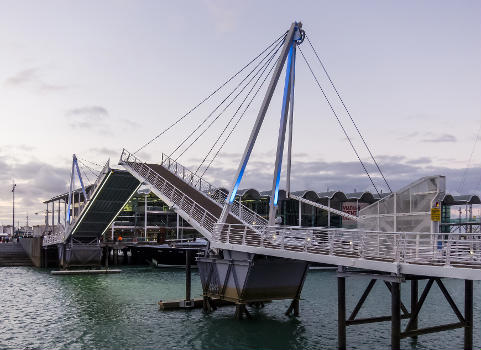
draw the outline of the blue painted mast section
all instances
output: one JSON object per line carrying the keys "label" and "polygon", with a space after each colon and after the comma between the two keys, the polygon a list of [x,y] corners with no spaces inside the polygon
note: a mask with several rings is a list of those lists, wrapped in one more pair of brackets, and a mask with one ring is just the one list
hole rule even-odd
{"label": "blue painted mast section", "polygon": [[82,178],[78,164],[77,159],[78,158],[74,157],[74,162],[76,167],[77,173],[81,186],[84,197],[84,198],[85,203],[88,199],[85,188],[83,182]]}
{"label": "blue painted mast section", "polygon": [[81,186],[84,197],[84,201],[87,201],[88,199],[87,195],[83,181],[78,164],[78,162],[75,153],[73,156],[71,175],[70,188],[68,200],[67,213],[67,221],[66,219],[67,224],[70,224],[71,212],[72,208],[71,208],[73,192],[76,189],[72,188],[74,187],[74,180],[75,170],[76,170]]}
{"label": "blue painted mast section", "polygon": [[292,80],[294,73],[294,57],[296,48],[295,47],[296,43],[293,41],[290,47],[286,70],[285,81],[281,114],[279,129],[277,148],[275,166],[269,212],[269,225],[271,226],[275,224],[279,192],[282,164],[283,153],[285,140],[286,127],[287,123],[292,84]]}
{"label": "blue painted mast section", "polygon": [[[291,188],[290,186],[291,170],[292,147],[293,129],[293,124],[294,102],[295,76],[296,51],[294,51],[293,58],[293,63],[291,79],[290,101],[289,116],[289,133],[287,157],[286,174],[286,188],[287,196],[289,196]],[[301,38],[302,41],[302,35]]]}
{"label": "blue painted mast section", "polygon": [[[279,78],[282,72],[283,67],[293,43],[296,39],[296,35],[298,36],[301,30],[302,24],[299,22],[293,22],[288,31],[277,63],[273,73],[263,101],[259,111],[250,136],[243,154],[238,168],[235,175],[233,184],[225,203],[221,214],[218,221],[219,224],[223,224],[226,222],[231,206],[235,199],[236,194],[240,184],[253,148],[271,100]],[[216,230],[221,230],[223,226],[218,226]]]}
{"label": "blue painted mast section", "polygon": [[[292,42],[289,50],[285,81],[283,103],[282,107],[281,120],[281,125],[279,131],[279,136],[280,138],[282,125],[285,118],[289,96],[289,90],[290,92],[289,86],[291,71],[293,53],[295,50],[294,46],[294,42]],[[242,179],[245,169],[247,165],[247,162],[245,162],[242,167],[240,171],[237,179],[234,185],[233,189],[229,198],[229,204],[232,204],[235,199],[235,196]],[[278,193],[280,173],[280,167],[279,169],[279,177],[277,181],[277,189],[276,193]],[[275,198],[275,205],[277,205],[277,195]],[[284,128],[284,135],[285,133],[285,126]],[[282,156],[281,158],[281,164],[282,162]]]}
{"label": "blue painted mast section", "polygon": [[[67,216],[66,223],[70,225],[71,210],[73,185],[74,183],[74,174],[75,168],[74,170],[75,165],[74,160],[72,162],[71,176],[70,183],[69,195],[68,199]],[[75,159],[75,155],[73,155],[73,159],[74,159]]]}

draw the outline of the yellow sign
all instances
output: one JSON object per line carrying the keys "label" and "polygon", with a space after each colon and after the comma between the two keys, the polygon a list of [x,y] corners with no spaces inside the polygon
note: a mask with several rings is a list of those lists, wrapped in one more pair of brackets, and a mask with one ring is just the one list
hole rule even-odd
{"label": "yellow sign", "polygon": [[439,208],[431,208],[431,220],[434,221],[438,222],[441,221],[441,209]]}

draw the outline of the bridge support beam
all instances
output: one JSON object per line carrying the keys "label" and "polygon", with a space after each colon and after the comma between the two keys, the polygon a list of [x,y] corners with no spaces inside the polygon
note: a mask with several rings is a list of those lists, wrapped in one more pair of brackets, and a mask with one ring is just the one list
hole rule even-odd
{"label": "bridge support beam", "polygon": [[306,264],[303,277],[301,282],[299,286],[298,287],[295,298],[292,301],[290,305],[285,314],[285,315],[289,316],[292,312],[294,317],[299,317],[300,313],[300,298],[302,291],[303,286],[308,270],[309,266],[310,265]]}
{"label": "bridge support beam", "polygon": [[[409,337],[416,340],[419,335],[434,333],[460,328],[464,328],[464,350],[473,350],[473,281],[469,280],[464,281],[465,285],[464,316],[460,311],[441,279],[436,277],[420,276],[396,276],[385,274],[372,274],[355,271],[347,271],[341,267],[338,274],[338,350],[346,349],[346,330],[348,326],[371,323],[391,321],[391,350],[397,350],[401,349],[401,339]],[[437,284],[451,309],[457,317],[459,322],[420,328],[418,326],[418,317],[424,303],[434,283]],[[365,318],[358,318],[357,316],[377,280],[383,280],[391,294],[391,315]],[[363,276],[372,278],[349,317],[346,319],[346,279],[350,276]],[[407,280],[411,280],[411,310],[407,309],[401,300],[401,284]],[[427,282],[419,299],[418,298],[418,283],[419,279],[425,279]],[[401,319],[409,319],[406,328],[402,330]]]}
{"label": "bridge support beam", "polygon": [[235,175],[233,183],[218,221],[221,224],[225,223],[229,213],[230,207],[233,202],[251,154],[258,135],[260,130],[280,76],[285,62],[288,56],[296,34],[302,29],[302,24],[294,22],[287,33],[280,55],[274,70],[268,87],[249,138],[239,165]]}
{"label": "bridge support beam", "polygon": [[337,277],[338,285],[338,350],[346,350],[346,308],[345,289],[346,277]]}
{"label": "bridge support beam", "polygon": [[465,306],[464,313],[465,313],[464,317],[465,321],[464,336],[464,350],[472,350],[473,348],[473,305],[473,280],[465,280],[465,303],[464,308]]}
{"label": "bridge support beam", "polygon": [[[411,310],[416,310],[418,302],[418,280],[416,279],[412,279],[411,282],[411,302],[410,304]],[[411,315],[412,323],[414,328],[417,329],[418,327],[418,319],[417,315]],[[417,335],[415,335],[411,338],[415,341],[417,340]]]}
{"label": "bridge support beam", "polygon": [[401,332],[401,296],[400,283],[394,282],[391,285],[391,310],[392,314],[391,319],[391,350],[400,350]]}
{"label": "bridge support beam", "polygon": [[109,261],[110,253],[110,249],[108,246],[104,248],[105,267],[107,270],[109,267]]}
{"label": "bridge support beam", "polygon": [[185,266],[186,270],[186,293],[185,300],[190,302],[191,300],[191,251],[188,249],[185,250],[186,262]]}

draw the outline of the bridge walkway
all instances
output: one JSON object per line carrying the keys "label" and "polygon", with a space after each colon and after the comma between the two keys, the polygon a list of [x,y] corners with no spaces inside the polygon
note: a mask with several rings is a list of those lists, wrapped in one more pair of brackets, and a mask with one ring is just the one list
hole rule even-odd
{"label": "bridge walkway", "polygon": [[215,197],[215,187],[208,184],[204,187],[198,184],[201,179],[192,182],[192,174],[176,162],[174,169],[164,162],[160,165],[144,163],[124,149],[120,162],[133,176],[149,185],[152,191],[210,241],[211,247],[263,255],[379,271],[397,274],[401,274],[481,280],[481,236],[477,234],[456,234],[413,232],[385,232],[361,230],[333,229],[304,227],[267,226],[265,222],[257,225],[255,214],[247,213],[249,219],[242,213],[241,218],[237,215],[230,214],[227,223],[218,225],[218,220],[225,197]]}
{"label": "bridge walkway", "polygon": [[[87,243],[98,240],[107,229],[130,198],[140,186],[140,181],[126,171],[121,169],[113,169],[107,164],[98,177],[96,182],[88,189],[88,199],[81,202],[80,207],[75,210],[78,214],[72,219],[71,223],[66,225],[66,228],[60,225],[55,233],[44,237],[43,246],[55,244],[64,243],[72,236],[79,243]],[[68,194],[63,195],[68,198]]]}

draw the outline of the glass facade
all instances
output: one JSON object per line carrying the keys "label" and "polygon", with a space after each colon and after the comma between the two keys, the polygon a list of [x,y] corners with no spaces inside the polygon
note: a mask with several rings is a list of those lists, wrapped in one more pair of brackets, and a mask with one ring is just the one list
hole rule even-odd
{"label": "glass facade", "polygon": [[433,176],[422,178],[414,182],[398,191],[387,196],[360,211],[360,218],[359,227],[366,230],[389,232],[439,232],[439,222],[433,222],[431,219],[431,207],[440,206],[445,195],[445,176]]}

